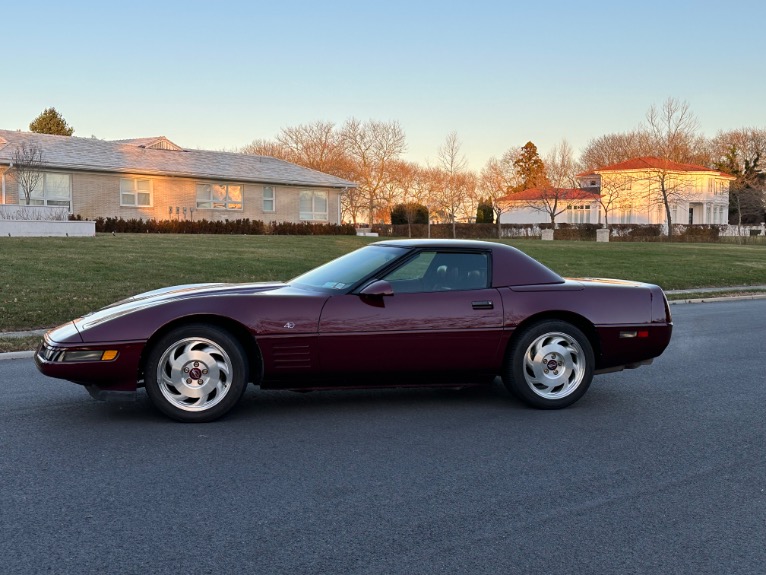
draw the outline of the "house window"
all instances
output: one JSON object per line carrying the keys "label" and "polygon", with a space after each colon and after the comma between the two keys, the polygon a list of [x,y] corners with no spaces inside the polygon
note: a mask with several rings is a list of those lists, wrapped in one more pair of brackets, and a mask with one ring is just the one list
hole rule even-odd
{"label": "house window", "polygon": [[120,205],[126,207],[152,207],[153,204],[152,181],[148,179],[126,178],[120,179]]}
{"label": "house window", "polygon": [[619,222],[617,223],[624,224],[628,224],[632,223],[632,204],[624,204],[620,206],[619,212]]}
{"label": "house window", "polygon": [[328,193],[325,191],[318,191],[304,190],[300,192],[299,207],[299,216],[301,220],[311,220],[328,221]]}
{"label": "house window", "polygon": [[275,212],[275,190],[273,186],[263,186],[263,212]]}
{"label": "house window", "polygon": [[216,184],[197,184],[196,191],[196,203],[198,209],[237,210],[243,210],[242,185]]}
{"label": "house window", "polygon": [[[71,179],[69,174],[43,172],[31,192],[29,205],[46,206],[56,206],[65,207],[71,212]],[[19,204],[26,204],[26,199],[23,188],[19,184]]]}
{"label": "house window", "polygon": [[591,210],[589,205],[571,204],[567,206],[567,222],[574,224],[590,223],[591,217]]}

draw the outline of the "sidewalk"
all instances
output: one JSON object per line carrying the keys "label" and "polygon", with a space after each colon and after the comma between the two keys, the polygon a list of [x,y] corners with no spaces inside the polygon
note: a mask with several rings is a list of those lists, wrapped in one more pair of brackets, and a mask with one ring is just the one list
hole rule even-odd
{"label": "sidewalk", "polygon": [[721,287],[699,288],[680,290],[664,290],[666,294],[700,293],[713,293],[718,292],[741,291],[759,291],[766,290],[766,285],[756,285],[752,286],[739,286]]}

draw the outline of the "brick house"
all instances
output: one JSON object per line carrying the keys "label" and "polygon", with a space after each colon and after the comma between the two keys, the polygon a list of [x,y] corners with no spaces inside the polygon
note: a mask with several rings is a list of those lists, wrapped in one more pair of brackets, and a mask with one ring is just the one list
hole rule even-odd
{"label": "brick house", "polygon": [[41,177],[31,195],[31,205],[67,207],[70,213],[90,219],[101,217],[121,217],[125,219],[158,219],[227,220],[244,219],[271,221],[340,223],[340,197],[347,189],[355,187],[354,183],[271,157],[225,152],[185,149],[162,137],[113,141],[0,130],[0,204],[26,204],[23,191],[15,180],[12,164],[14,152],[21,143],[42,149]]}

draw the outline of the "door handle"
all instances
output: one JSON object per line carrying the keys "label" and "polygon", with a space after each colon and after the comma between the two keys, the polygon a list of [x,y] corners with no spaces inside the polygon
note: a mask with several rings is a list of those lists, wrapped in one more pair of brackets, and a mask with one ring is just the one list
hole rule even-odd
{"label": "door handle", "polygon": [[472,301],[472,308],[476,310],[485,309],[493,309],[494,307],[492,300],[483,300],[479,301]]}

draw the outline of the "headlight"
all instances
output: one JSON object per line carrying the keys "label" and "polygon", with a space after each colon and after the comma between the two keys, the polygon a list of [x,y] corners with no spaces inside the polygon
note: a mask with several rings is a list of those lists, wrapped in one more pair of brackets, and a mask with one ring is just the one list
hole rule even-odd
{"label": "headlight", "polygon": [[117,350],[68,350],[64,352],[62,361],[67,362],[79,362],[102,361],[111,361],[117,358],[118,354]]}
{"label": "headlight", "polygon": [[63,361],[66,362],[100,361],[102,355],[102,351],[92,350],[69,350],[64,352]]}

